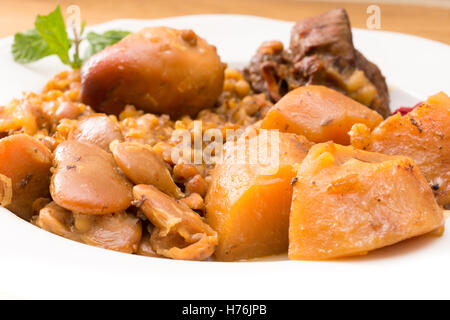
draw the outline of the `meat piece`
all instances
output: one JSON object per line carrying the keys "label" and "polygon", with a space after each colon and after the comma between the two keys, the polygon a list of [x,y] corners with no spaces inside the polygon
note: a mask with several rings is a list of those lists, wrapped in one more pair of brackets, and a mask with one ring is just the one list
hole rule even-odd
{"label": "meat piece", "polygon": [[68,140],[58,145],[55,151],[54,161],[56,168],[51,180],[50,190],[53,199],[59,206],[72,211],[87,214],[105,214],[112,213],[127,209],[131,205],[132,197],[132,185],[119,169],[114,161],[113,156],[96,145],[82,143],[75,140]]}
{"label": "meat piece", "polygon": [[292,30],[290,46],[295,67],[307,80],[307,84],[323,84],[342,91],[356,100],[367,105],[378,112],[385,118],[390,114],[388,92],[385,80],[378,68],[354,48],[350,24],[346,11],[342,9],[333,9],[319,16],[303,20],[296,23]]}
{"label": "meat piece", "polygon": [[390,100],[389,95],[389,90],[384,77],[379,68],[373,63],[366,59],[364,55],[357,50],[356,51],[356,68],[362,70],[366,78],[373,84],[377,91],[377,94],[374,99],[369,105],[369,106],[383,116],[385,118],[389,116],[390,114],[389,104]]}
{"label": "meat piece", "polygon": [[177,202],[173,199],[152,186],[146,185],[136,185],[133,190],[134,197],[140,208],[145,215],[152,223],[155,227],[150,238],[150,243],[157,254],[173,259],[188,260],[204,260],[210,257],[215,251],[218,241],[217,233],[208,225],[206,224],[200,216],[185,205]]}
{"label": "meat piece", "polygon": [[105,115],[98,114],[87,118],[82,120],[78,125],[69,135],[69,139],[74,139],[84,143],[92,143],[109,152],[110,151],[109,146],[112,141],[116,140],[123,141],[123,137],[117,121],[112,118]]}
{"label": "meat piece", "polygon": [[32,206],[34,201],[39,198],[48,196],[49,192],[50,177],[51,175],[50,170],[52,163],[52,154],[44,145],[37,140],[25,134],[20,134],[7,137],[0,140],[0,173],[11,180],[12,194],[12,199],[10,196],[11,189],[8,188],[7,180],[2,179],[6,194],[9,204],[5,207],[24,219],[29,220],[33,214],[33,210]]}
{"label": "meat piece", "polygon": [[266,92],[269,98],[276,102],[287,92],[300,86],[311,84],[322,85],[329,87],[341,92],[373,109],[386,118],[389,114],[389,95],[387,86],[384,78],[377,66],[369,61],[359,52],[353,46],[352,36],[349,19],[344,9],[335,9],[318,16],[297,22],[291,30],[290,50],[283,50],[281,43],[274,41],[263,43],[244,72],[254,91],[259,92]]}
{"label": "meat piece", "polygon": [[304,84],[304,80],[296,71],[293,67],[292,58],[290,52],[284,49],[283,44],[278,41],[266,41],[258,49],[256,54],[252,58],[249,64],[243,71],[245,77],[252,87],[257,92],[266,92],[269,98],[273,101],[277,101],[289,91],[298,87]]}
{"label": "meat piece", "polygon": [[197,35],[191,30],[178,30],[166,27],[150,27],[129,35],[116,44],[107,48],[91,57],[84,65],[81,72],[82,83],[81,94],[81,101],[99,112],[118,114],[126,104],[131,104],[147,112],[159,114],[167,114],[175,118],[185,115],[194,115],[203,109],[212,107],[222,91],[224,75],[224,66],[216,52],[216,48]]}
{"label": "meat piece", "polygon": [[329,58],[335,61],[335,66],[340,69],[346,68],[354,59],[354,49],[352,41],[352,36],[349,19],[344,9],[334,9],[315,17],[305,19],[297,22],[291,30],[290,49],[292,50],[293,60],[294,64],[298,63],[306,57],[315,54],[323,55],[324,58]]}

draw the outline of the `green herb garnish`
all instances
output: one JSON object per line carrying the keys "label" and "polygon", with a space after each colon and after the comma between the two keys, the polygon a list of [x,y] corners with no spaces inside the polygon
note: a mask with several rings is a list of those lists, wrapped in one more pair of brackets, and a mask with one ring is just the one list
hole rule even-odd
{"label": "green herb garnish", "polygon": [[130,33],[126,31],[111,30],[104,33],[100,34],[93,32],[89,32],[87,35],[87,39],[90,44],[87,55],[90,56],[119,41]]}
{"label": "green herb garnish", "polygon": [[51,55],[52,53],[47,44],[44,40],[35,29],[27,31],[23,33],[16,33],[14,37],[14,42],[12,46],[12,53],[15,61],[21,63],[27,63],[35,61],[47,56]]}
{"label": "green herb garnish", "polygon": [[22,33],[16,33],[14,37],[14,42],[12,46],[12,54],[15,61],[22,64],[33,62],[41,59],[50,55],[56,55],[60,58],[61,62],[74,68],[80,68],[84,61],[92,55],[117,42],[130,33],[126,31],[113,30],[100,34],[92,32],[88,33],[86,39],[88,42],[88,47],[82,58],[80,52],[80,45],[84,39],[83,36],[85,23],[83,23],[79,32],[75,26],[72,26],[73,39],[69,38],[66,26],[61,11],[59,4],[54,11],[47,15],[37,15],[35,22],[35,28]]}

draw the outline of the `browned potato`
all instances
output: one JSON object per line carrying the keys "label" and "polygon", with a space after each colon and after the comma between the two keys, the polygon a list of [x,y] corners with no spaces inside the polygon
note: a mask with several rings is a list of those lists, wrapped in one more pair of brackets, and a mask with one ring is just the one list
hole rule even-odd
{"label": "browned potato", "polygon": [[393,155],[401,155],[411,157],[417,164],[428,180],[440,205],[450,205],[450,98],[442,92],[431,97],[423,104],[406,115],[402,116],[398,113],[388,118],[376,127],[373,131],[361,124],[353,125],[351,132],[351,142],[354,147],[370,151]]}
{"label": "browned potato", "polygon": [[331,143],[324,143],[313,146],[299,168],[294,190],[289,223],[289,258],[296,260],[317,260],[365,254],[369,251],[391,245],[400,241],[430,232],[443,226],[443,211],[438,205],[424,176],[416,164],[409,158],[401,156],[392,156],[359,150]]}
{"label": "browned potato", "polygon": [[72,211],[87,214],[105,214],[112,213],[127,209],[131,205],[132,197],[132,186],[117,166],[111,154],[92,144],[85,144],[75,140],[69,140],[60,144],[55,151],[55,164],[56,168],[51,180],[51,184],[50,189],[53,200],[59,205],[64,208]]}
{"label": "browned potato", "polygon": [[240,152],[247,154],[257,154],[262,151],[258,148],[258,137],[250,138],[245,145],[228,142],[225,146],[223,161],[215,167],[205,201],[206,211],[206,222],[219,234],[219,242],[214,257],[220,261],[232,261],[255,258],[283,253],[288,250],[288,231],[290,207],[292,198],[292,180],[296,175],[296,168],[303,160],[312,144],[305,137],[287,133],[280,133],[278,141],[267,141],[271,144],[277,142],[279,150],[278,168],[272,172],[266,172],[267,164],[259,163],[251,163],[250,156],[245,156],[243,163],[237,163],[235,156]]}
{"label": "browned potato", "polygon": [[150,146],[132,142],[125,142],[123,143],[115,143],[111,145],[111,149],[116,162],[129,179],[136,184],[149,184],[155,186],[160,190],[176,198],[180,198],[184,196],[182,192],[174,182],[170,173],[164,161],[161,156],[152,150]]}
{"label": "browned potato", "polygon": [[116,140],[123,141],[123,137],[120,129],[117,122],[110,117],[103,115],[93,115],[83,120],[78,124],[77,128],[72,131],[69,135],[69,139],[74,139],[84,143],[90,143],[95,144],[105,150],[110,151],[109,146],[112,141]]}
{"label": "browned potato", "polygon": [[350,137],[348,133],[354,123],[362,123],[373,129],[378,124],[384,119],[378,113],[337,91],[321,86],[310,85],[298,88],[289,92],[270,109],[263,121],[262,128],[267,129],[278,129],[283,132],[288,132],[303,135],[309,140],[316,143],[322,142],[333,141],[340,144],[347,145],[350,143]]}
{"label": "browned potato", "polygon": [[150,242],[152,247],[158,255],[164,256],[169,258],[183,260],[204,260],[208,258],[213,254],[218,242],[217,233],[208,225],[203,220],[200,216],[185,205],[177,202],[154,187],[147,185],[138,185],[133,188],[133,192],[136,203],[145,215],[152,223],[155,227],[150,238]]}
{"label": "browned potato", "polygon": [[25,134],[20,134],[7,137],[0,140],[0,174],[1,174],[11,179],[12,187],[12,196],[11,203],[6,207],[20,217],[29,220],[33,213],[32,204],[38,198],[47,196],[49,194],[50,172],[52,161],[52,156],[50,151],[41,143],[35,139]]}
{"label": "browned potato", "polygon": [[128,253],[133,253],[137,252],[142,233],[142,228],[140,220],[134,216],[123,211],[117,213],[100,216],[96,216],[79,214],[75,214],[59,206],[56,203],[52,202],[41,209],[36,220],[36,225],[43,229],[72,240],[103,248]]}
{"label": "browned potato", "polygon": [[122,110],[125,104],[132,104],[148,112],[159,114],[168,114],[172,117],[178,117],[182,115],[194,115],[202,109],[212,107],[221,93],[223,85],[224,67],[214,47],[198,36],[191,30],[178,30],[166,27],[150,27],[128,36],[115,45],[109,47],[90,58],[81,71],[82,82],[81,95],[82,101],[100,112],[119,114]]}

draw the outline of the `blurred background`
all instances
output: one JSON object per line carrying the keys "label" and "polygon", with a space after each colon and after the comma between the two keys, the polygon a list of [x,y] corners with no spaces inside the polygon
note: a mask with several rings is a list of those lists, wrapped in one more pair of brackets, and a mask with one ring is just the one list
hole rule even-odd
{"label": "blurred background", "polygon": [[[125,0],[106,0],[102,1],[88,0],[59,0],[63,11],[70,5],[75,4],[81,8],[82,18],[90,25],[118,18],[138,18],[145,19],[197,14],[244,14],[260,16],[284,20],[296,21],[306,17],[316,15],[335,7],[343,7],[347,9],[353,27],[366,28],[367,15],[366,11],[369,5],[378,5],[381,10],[381,30],[403,32],[439,41],[450,44],[450,0],[387,0],[375,1],[365,0],[329,1],[273,0]],[[32,28],[36,14],[46,14],[53,10],[59,1],[53,0],[0,0],[0,37],[9,35]]]}

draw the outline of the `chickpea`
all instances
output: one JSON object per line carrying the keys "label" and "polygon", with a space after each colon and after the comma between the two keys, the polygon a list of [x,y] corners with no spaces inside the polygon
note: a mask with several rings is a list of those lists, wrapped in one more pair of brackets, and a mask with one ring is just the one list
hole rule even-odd
{"label": "chickpea", "polygon": [[249,93],[250,89],[248,82],[242,79],[242,80],[237,81],[235,85],[235,90],[236,92],[241,98],[246,96]]}
{"label": "chickpea", "polygon": [[197,168],[194,165],[190,164],[183,163],[179,163],[174,166],[173,171],[174,177],[178,180],[184,181],[188,180],[193,177],[199,173]]}
{"label": "chickpea", "polygon": [[188,194],[195,193],[196,193],[203,197],[206,195],[207,190],[207,186],[206,182],[201,175],[197,174],[185,184],[186,191]]}

